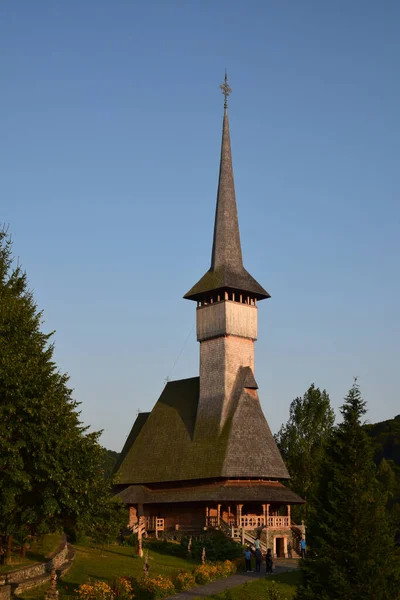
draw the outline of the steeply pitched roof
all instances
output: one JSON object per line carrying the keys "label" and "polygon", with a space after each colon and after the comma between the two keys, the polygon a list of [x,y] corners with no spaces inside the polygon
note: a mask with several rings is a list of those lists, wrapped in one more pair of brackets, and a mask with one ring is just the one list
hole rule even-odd
{"label": "steeply pitched roof", "polygon": [[113,470],[115,472],[117,472],[121,464],[124,460],[127,453],[136,439],[141,430],[150,414],[150,412],[145,412],[143,413],[139,413],[127,438]]}
{"label": "steeply pitched roof", "polygon": [[115,471],[119,484],[141,484],[215,478],[233,478],[237,477],[283,479],[290,478],[262,411],[256,392],[252,389],[255,383],[253,375],[248,373],[247,368],[242,379],[251,384],[246,388],[242,387],[238,400],[230,408],[230,413],[220,434],[212,436],[194,436],[195,425],[199,395],[199,377],[167,383],[159,399],[141,427],[135,423],[123,451],[123,457]]}
{"label": "steeply pitched roof", "polygon": [[187,293],[183,298],[195,300],[207,293],[223,289],[230,289],[246,291],[261,299],[271,297],[268,293],[246,270],[243,265],[235,194],[228,115],[225,108],[223,124],[219,178],[215,219],[211,266],[209,270]]}
{"label": "steeply pitched roof", "polygon": [[258,389],[258,386],[255,380],[254,375],[250,367],[244,367],[242,369],[244,377],[243,382],[243,386],[244,388],[253,389]]}
{"label": "steeply pitched roof", "polygon": [[227,480],[199,485],[182,486],[173,488],[164,488],[155,490],[143,485],[131,485],[118,494],[122,501],[128,504],[146,504],[190,502],[204,501],[213,502],[277,502],[291,504],[301,504],[305,501],[292,491],[278,482],[264,481],[231,481]]}

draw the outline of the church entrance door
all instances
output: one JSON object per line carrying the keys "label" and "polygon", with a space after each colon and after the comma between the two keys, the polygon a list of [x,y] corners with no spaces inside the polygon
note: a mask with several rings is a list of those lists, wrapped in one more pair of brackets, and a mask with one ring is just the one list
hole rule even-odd
{"label": "church entrance door", "polygon": [[275,537],[276,551],[275,549],[276,557],[280,558],[284,558],[284,538],[282,537],[277,537],[276,539]]}

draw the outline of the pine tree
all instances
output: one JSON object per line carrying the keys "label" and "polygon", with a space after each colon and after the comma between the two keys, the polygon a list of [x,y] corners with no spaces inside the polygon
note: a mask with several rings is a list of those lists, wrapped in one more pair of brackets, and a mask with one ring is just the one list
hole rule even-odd
{"label": "pine tree", "polygon": [[69,524],[90,522],[99,500],[110,494],[109,483],[105,481],[101,467],[103,451],[98,442],[99,433],[88,433],[80,422],[77,402],[73,400],[67,375],[60,373],[53,359],[52,335],[41,331],[43,318],[28,287],[26,274],[13,262],[11,241],[5,230],[0,232],[0,532],[21,540]]}
{"label": "pine tree", "polygon": [[309,555],[302,565],[304,580],[297,593],[298,600],[393,600],[399,597],[400,583],[398,558],[395,553],[394,542],[394,533],[390,526],[386,511],[387,497],[377,479],[371,443],[363,428],[361,421],[367,409],[356,381],[346,397],[341,410],[343,421],[335,430],[322,463],[316,510],[312,517],[308,533]]}

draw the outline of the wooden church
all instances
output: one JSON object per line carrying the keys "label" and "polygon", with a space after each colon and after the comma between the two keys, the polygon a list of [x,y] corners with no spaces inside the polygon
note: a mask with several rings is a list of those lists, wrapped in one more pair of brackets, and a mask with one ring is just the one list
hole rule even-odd
{"label": "wooden church", "polygon": [[265,546],[271,547],[275,556],[287,556],[291,546],[296,549],[304,528],[292,523],[290,507],[304,501],[282,484],[289,476],[261,407],[254,372],[254,343],[257,337],[258,302],[271,296],[248,272],[243,266],[233,174],[227,102],[230,89],[226,81],[221,87],[225,97],[220,165],[213,242],[210,268],[183,298],[196,302],[197,339],[200,344],[200,373],[198,377],[168,382],[151,412],[139,414],[126,441],[115,469],[118,496],[130,507],[130,526],[157,533],[183,530],[193,532],[212,527],[221,529],[238,540],[249,541],[258,533]]}

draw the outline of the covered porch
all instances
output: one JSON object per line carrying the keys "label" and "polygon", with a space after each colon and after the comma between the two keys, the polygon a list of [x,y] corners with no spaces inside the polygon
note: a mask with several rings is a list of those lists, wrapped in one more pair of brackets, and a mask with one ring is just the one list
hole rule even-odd
{"label": "covered porch", "polygon": [[291,527],[291,508],[289,504],[251,503],[223,504],[207,504],[205,508],[205,527],[219,528],[225,526],[250,530],[267,528],[277,528],[282,529]]}

